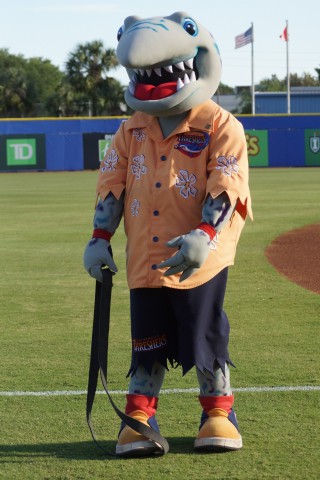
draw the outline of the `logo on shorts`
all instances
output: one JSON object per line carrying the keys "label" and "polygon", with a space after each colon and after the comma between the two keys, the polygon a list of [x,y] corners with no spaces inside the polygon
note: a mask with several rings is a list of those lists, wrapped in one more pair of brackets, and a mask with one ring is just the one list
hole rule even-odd
{"label": "logo on shorts", "polygon": [[188,156],[193,158],[199,156],[204,149],[208,146],[210,137],[208,133],[204,132],[199,132],[195,131],[191,132],[182,133],[178,135],[178,143],[173,147]]}
{"label": "logo on shorts", "polygon": [[145,351],[149,351],[161,348],[167,344],[167,339],[165,334],[157,336],[156,336],[143,339],[134,339],[132,340],[133,350],[135,352]]}

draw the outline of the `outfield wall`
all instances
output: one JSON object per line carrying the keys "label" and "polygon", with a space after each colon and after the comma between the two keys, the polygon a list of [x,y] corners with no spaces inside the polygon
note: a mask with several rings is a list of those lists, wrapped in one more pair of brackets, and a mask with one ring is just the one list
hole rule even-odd
{"label": "outfield wall", "polygon": [[[102,118],[43,119],[28,119],[0,120],[0,171],[29,171],[38,170],[49,171],[97,169],[102,158],[111,141],[112,137],[126,117],[104,117]],[[255,167],[287,167],[320,166],[320,114],[318,115],[271,115],[241,116],[237,117],[244,127],[246,134],[250,166]]]}

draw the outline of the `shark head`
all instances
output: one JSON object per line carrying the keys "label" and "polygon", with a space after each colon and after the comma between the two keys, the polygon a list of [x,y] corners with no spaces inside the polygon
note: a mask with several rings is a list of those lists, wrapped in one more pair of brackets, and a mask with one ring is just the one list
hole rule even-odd
{"label": "shark head", "polygon": [[221,76],[221,61],[218,47],[210,32],[186,12],[177,12],[169,16],[163,17],[141,18],[137,16],[126,17],[124,24],[118,31],[118,39],[117,56],[120,64],[126,68],[129,78],[129,85],[125,93],[125,99],[128,105],[134,110],[158,116],[176,115],[185,112],[212,97],[219,85]]}

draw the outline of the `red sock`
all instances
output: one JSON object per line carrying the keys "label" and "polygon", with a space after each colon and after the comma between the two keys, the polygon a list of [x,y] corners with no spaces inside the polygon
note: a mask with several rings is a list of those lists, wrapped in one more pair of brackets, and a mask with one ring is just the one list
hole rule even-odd
{"label": "red sock", "polygon": [[158,401],[158,398],[149,396],[134,394],[126,394],[127,402],[125,412],[127,415],[136,410],[140,410],[146,413],[150,417],[156,413]]}
{"label": "red sock", "polygon": [[220,408],[230,413],[232,406],[234,402],[234,397],[235,396],[232,395],[228,396],[199,396],[199,400],[202,407],[205,412],[208,413],[211,409],[216,408]]}

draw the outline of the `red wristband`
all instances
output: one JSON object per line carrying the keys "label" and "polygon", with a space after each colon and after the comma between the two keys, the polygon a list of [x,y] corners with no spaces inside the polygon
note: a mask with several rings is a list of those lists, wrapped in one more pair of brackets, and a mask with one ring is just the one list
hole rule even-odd
{"label": "red wristband", "polygon": [[200,229],[209,235],[211,241],[212,241],[214,237],[215,237],[217,233],[214,228],[210,224],[203,222],[197,226],[197,229]]}
{"label": "red wristband", "polygon": [[109,232],[105,230],[101,229],[94,229],[92,236],[92,238],[98,238],[103,239],[109,242],[112,236],[113,235]]}

